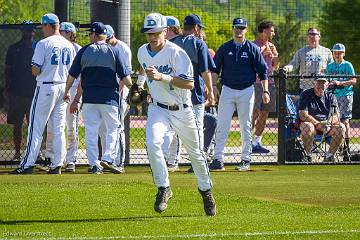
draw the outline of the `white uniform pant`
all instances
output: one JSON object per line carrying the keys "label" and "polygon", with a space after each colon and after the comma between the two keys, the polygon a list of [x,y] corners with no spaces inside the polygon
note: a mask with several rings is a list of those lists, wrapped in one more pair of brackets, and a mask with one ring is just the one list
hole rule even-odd
{"label": "white uniform pant", "polygon": [[[66,164],[73,163],[75,163],[77,158],[79,140],[78,135],[78,114],[71,114],[70,111],[70,105],[72,104],[68,104],[67,103],[66,114],[66,124],[67,138],[67,142],[68,146],[66,156]],[[51,123],[52,122],[48,122],[47,127],[46,150],[45,157],[48,157],[52,159],[54,156],[52,141],[53,137],[53,127]],[[69,93],[70,91],[70,103],[74,100],[76,94],[77,88],[78,87],[71,87]]]}
{"label": "white uniform pant", "polygon": [[43,137],[43,134],[47,121],[53,126],[53,135],[52,142],[54,154],[50,167],[54,168],[62,165],[65,157],[65,137],[64,133],[66,109],[67,104],[63,100],[65,88],[65,83],[59,84],[46,84],[38,83],[34,95],[30,112],[30,120],[28,128],[27,145],[24,157],[19,167],[26,168],[34,165],[39,153]]}
{"label": "white uniform pant", "polygon": [[162,149],[165,137],[169,130],[173,129],[177,135],[181,138],[184,146],[188,154],[198,181],[198,186],[200,190],[207,190],[211,188],[212,184],[204,154],[200,146],[200,142],[199,129],[196,124],[194,113],[191,106],[177,111],[171,111],[160,107],[154,104],[150,104],[148,110],[148,116],[146,128],[146,140],[147,150],[152,171],[154,182],[157,187],[168,187],[170,184],[168,176],[168,172],[164,156],[164,153]]}
{"label": "white uniform pant", "polygon": [[223,160],[224,154],[224,148],[227,141],[228,135],[233,114],[236,109],[237,111],[241,133],[242,147],[242,153],[241,160],[251,161],[252,142],[252,138],[251,119],[253,111],[254,101],[254,86],[249,87],[245,89],[241,90],[232,89],[226,86],[223,86],[218,106],[218,121],[215,136],[215,140],[214,159]]}
{"label": "white uniform pant", "polygon": [[113,163],[115,159],[115,148],[117,137],[119,121],[118,116],[118,107],[104,104],[96,104],[84,103],[82,111],[84,124],[85,128],[85,140],[87,157],[89,162],[89,166],[100,166],[100,163],[98,159],[98,139],[100,126],[104,123],[105,129],[105,140],[104,149],[102,157],[102,160]]}
{"label": "white uniform pant", "polygon": [[116,146],[116,153],[117,155],[115,159],[115,164],[118,166],[123,166],[125,161],[126,139],[125,141],[124,122],[125,116],[127,115],[129,108],[128,104],[127,104],[126,100],[128,96],[129,90],[127,87],[124,87],[120,95],[119,114],[119,119],[118,140]]}
{"label": "white uniform pant", "polygon": [[[174,135],[170,145],[168,154],[167,155],[168,163],[171,164],[177,164],[180,159],[181,149],[182,143],[180,138],[175,134]],[[195,116],[196,123],[198,127],[200,130],[200,147],[203,148],[204,144],[204,135],[203,130],[204,126],[204,122],[205,104],[195,104],[197,105],[193,105],[193,109]]]}

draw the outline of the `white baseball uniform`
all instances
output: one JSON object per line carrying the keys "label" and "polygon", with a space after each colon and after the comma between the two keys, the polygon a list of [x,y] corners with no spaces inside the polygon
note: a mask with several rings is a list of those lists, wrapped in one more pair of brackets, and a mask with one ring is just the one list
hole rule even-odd
{"label": "white baseball uniform", "polygon": [[75,50],[72,44],[60,35],[52,35],[38,42],[35,49],[32,61],[32,65],[40,69],[40,74],[36,77],[37,85],[33,99],[30,115],[30,120],[28,130],[27,145],[24,157],[20,164],[20,168],[27,168],[34,165],[40,150],[42,140],[42,136],[46,123],[49,122],[53,125],[53,139],[54,157],[50,166],[52,168],[62,166],[65,155],[65,141],[64,130],[65,126],[66,104],[63,100],[65,85],[69,70],[75,55]]}
{"label": "white baseball uniform", "polygon": [[[70,104],[67,103],[66,116],[67,141],[68,146],[65,160],[66,164],[71,163],[75,163],[77,158],[78,146],[78,114],[74,114],[70,113]],[[51,122],[48,122],[47,127],[46,150],[45,157],[52,159],[54,156],[52,141],[53,141],[53,127]],[[76,78],[73,84],[69,91],[70,95],[70,103],[74,100],[77,90],[78,86],[80,83],[80,77]],[[81,48],[80,44],[72,43],[75,49],[76,54]]]}
{"label": "white baseball uniform", "polygon": [[[148,116],[146,128],[146,144],[154,181],[157,187],[166,187],[170,186],[167,168],[162,147],[166,133],[173,129],[182,140],[183,144],[189,155],[198,183],[199,189],[203,191],[210,189],[212,185],[204,154],[200,146],[199,129],[196,124],[191,101],[191,91],[186,89],[182,89],[163,81],[157,81],[146,79],[148,87],[153,100],[148,109]],[[164,47],[154,55],[153,53],[148,51],[148,44],[145,44],[139,48],[137,57],[140,64],[144,69],[150,66],[154,66],[159,72],[193,82],[193,70],[191,62],[185,51],[177,45],[166,40]]]}

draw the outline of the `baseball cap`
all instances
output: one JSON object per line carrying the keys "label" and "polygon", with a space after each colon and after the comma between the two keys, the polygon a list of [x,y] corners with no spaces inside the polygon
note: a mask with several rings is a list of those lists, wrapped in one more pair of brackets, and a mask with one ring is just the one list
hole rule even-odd
{"label": "baseball cap", "polygon": [[327,78],[323,77],[319,77],[315,79],[316,81],[321,82],[327,82],[328,81]]}
{"label": "baseball cap", "polygon": [[43,15],[41,19],[41,24],[57,24],[59,23],[59,19],[56,14],[50,13],[46,13],[48,14]]}
{"label": "baseball cap", "polygon": [[145,17],[143,27],[141,30],[142,33],[153,33],[160,32],[165,28],[167,27],[167,22],[165,17],[159,13],[151,13]]}
{"label": "baseball cap", "polygon": [[107,31],[106,27],[105,26],[102,22],[93,22],[90,27],[90,29],[85,30],[88,31],[96,33],[94,34],[101,35],[106,35]]}
{"label": "baseball cap", "polygon": [[35,26],[34,26],[32,21],[30,20],[25,20],[22,22],[23,26],[22,25],[21,29],[27,31],[25,30],[30,30],[34,31],[35,30]]}
{"label": "baseball cap", "polygon": [[105,25],[107,32],[106,33],[107,39],[111,39],[114,35],[114,31],[111,25]]}
{"label": "baseball cap", "polygon": [[333,45],[332,51],[335,51],[333,52],[338,51],[345,52],[345,46],[344,45],[340,43],[337,43]]}
{"label": "baseball cap", "polygon": [[59,30],[62,31],[71,32],[76,33],[76,29],[75,25],[70,22],[62,22],[61,21]]}
{"label": "baseball cap", "polygon": [[180,23],[178,19],[176,17],[172,16],[166,16],[167,24],[168,27],[174,26],[175,27],[180,27]]}
{"label": "baseball cap", "polygon": [[233,22],[233,26],[241,26],[247,28],[247,20],[244,18],[240,18],[238,17],[234,19]]}
{"label": "baseball cap", "polygon": [[201,19],[198,15],[194,14],[191,14],[187,16],[184,19],[184,25],[197,25],[201,27],[202,28],[206,28],[205,25],[202,24]]}

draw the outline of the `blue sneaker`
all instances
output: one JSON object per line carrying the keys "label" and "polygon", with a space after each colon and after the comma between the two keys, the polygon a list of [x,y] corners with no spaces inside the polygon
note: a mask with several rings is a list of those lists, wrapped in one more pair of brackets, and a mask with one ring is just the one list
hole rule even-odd
{"label": "blue sneaker", "polygon": [[224,163],[221,161],[217,159],[215,159],[210,163],[209,168],[209,170],[212,171],[225,171]]}
{"label": "blue sneaker", "polygon": [[265,154],[270,152],[271,151],[267,149],[260,144],[256,144],[258,145],[252,145],[252,153],[265,153]]}

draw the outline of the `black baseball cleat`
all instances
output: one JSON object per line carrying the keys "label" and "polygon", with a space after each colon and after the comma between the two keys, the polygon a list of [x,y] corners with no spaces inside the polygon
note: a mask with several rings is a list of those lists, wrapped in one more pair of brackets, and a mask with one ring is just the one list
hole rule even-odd
{"label": "black baseball cleat", "polygon": [[10,174],[32,174],[34,173],[32,165],[31,167],[25,168],[18,168],[10,172]]}
{"label": "black baseball cleat", "polygon": [[159,213],[161,213],[167,209],[167,204],[168,200],[172,197],[172,191],[170,187],[159,187],[158,190],[158,192],[156,196],[156,200],[154,206],[155,211]]}
{"label": "black baseball cleat", "polygon": [[61,174],[61,166],[59,166],[55,168],[50,168],[48,172],[46,173],[51,174]]}
{"label": "black baseball cleat", "polygon": [[201,191],[199,188],[199,191],[203,199],[204,209],[205,212],[207,216],[215,216],[216,214],[216,205],[215,200],[212,194],[211,189],[205,191]]}

